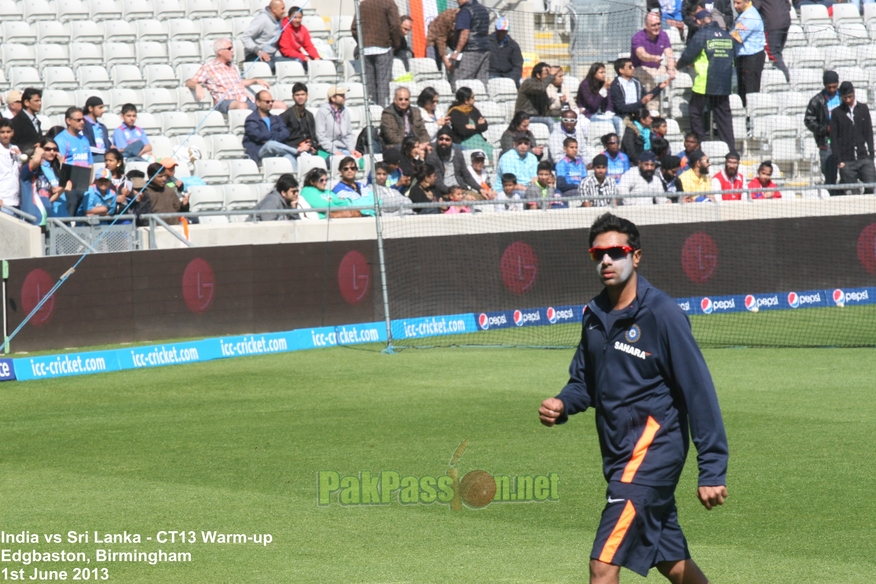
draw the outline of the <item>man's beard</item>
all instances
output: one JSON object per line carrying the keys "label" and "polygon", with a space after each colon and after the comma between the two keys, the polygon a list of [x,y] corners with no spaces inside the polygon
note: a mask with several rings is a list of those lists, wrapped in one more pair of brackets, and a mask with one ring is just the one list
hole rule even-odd
{"label": "man's beard", "polygon": [[441,158],[445,158],[449,157],[452,149],[452,145],[444,146],[439,143],[436,148],[438,154]]}
{"label": "man's beard", "polygon": [[651,182],[655,173],[655,170],[644,170],[640,169],[640,174],[646,181],[647,182]]}

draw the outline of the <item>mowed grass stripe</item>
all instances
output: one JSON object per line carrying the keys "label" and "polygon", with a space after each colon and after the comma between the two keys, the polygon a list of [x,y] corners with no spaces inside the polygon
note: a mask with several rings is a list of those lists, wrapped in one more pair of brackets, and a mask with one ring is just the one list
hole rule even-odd
{"label": "mowed grass stripe", "polygon": [[[488,582],[585,582],[586,566],[605,491],[592,413],[575,416],[565,428],[545,429],[534,413],[542,398],[556,394],[566,381],[571,351],[472,349],[409,350],[390,357],[375,351],[334,349],[0,386],[0,484],[2,529],[7,532],[126,531],[147,534],[174,529],[273,534],[271,546],[192,545],[193,563],[188,565],[111,564],[113,582],[443,582],[467,579]],[[695,499],[696,473],[694,449],[678,490],[679,513],[695,557],[715,582],[876,582],[876,564],[869,546],[876,533],[876,504],[869,495],[875,476],[869,439],[876,430],[874,351],[865,349],[749,350],[706,350],[719,393],[731,444],[730,498],[726,507],[707,513]],[[451,512],[447,504],[368,506],[316,506],[317,471],[332,470],[344,475],[387,470],[417,476],[442,476],[455,449],[465,437],[471,441],[458,465],[461,477],[471,469],[510,475],[560,473],[560,502],[491,504],[483,509]],[[185,545],[139,545],[141,549],[187,550]],[[621,582],[640,582],[639,576],[625,572]],[[94,544],[77,548],[92,553]]]}

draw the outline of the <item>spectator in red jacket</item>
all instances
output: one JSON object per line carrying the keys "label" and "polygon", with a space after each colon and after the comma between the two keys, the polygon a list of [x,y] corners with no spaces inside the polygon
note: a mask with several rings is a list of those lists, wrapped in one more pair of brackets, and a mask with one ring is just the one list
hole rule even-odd
{"label": "spectator in red jacket", "polygon": [[281,55],[301,63],[306,71],[308,70],[308,60],[320,60],[319,53],[313,44],[308,29],[302,25],[303,14],[298,6],[292,6],[288,12],[288,17],[284,18],[282,22],[283,32],[278,42],[278,48]]}

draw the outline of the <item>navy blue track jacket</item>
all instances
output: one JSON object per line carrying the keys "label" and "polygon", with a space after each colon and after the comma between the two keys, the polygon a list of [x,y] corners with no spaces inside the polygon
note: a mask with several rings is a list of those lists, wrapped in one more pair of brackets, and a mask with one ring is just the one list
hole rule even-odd
{"label": "navy blue track jacket", "polygon": [[570,366],[570,380],[557,397],[564,403],[564,412],[557,423],[565,423],[569,416],[594,406],[606,480],[653,486],[670,486],[678,482],[688,451],[690,433],[698,452],[699,486],[720,486],[726,484],[728,445],[714,385],[701,352],[692,334],[690,322],[673,299],[638,275],[636,300],[621,312],[611,330],[606,330],[606,314],[612,310],[607,289],[589,302],[584,312],[581,342]]}

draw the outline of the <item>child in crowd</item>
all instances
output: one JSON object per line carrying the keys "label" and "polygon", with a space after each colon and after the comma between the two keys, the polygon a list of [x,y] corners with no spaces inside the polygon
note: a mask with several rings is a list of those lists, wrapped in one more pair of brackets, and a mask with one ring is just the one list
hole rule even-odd
{"label": "child in crowd", "polygon": [[[515,175],[511,173],[504,173],[501,177],[503,193],[500,196],[504,195],[505,198],[511,200],[520,200],[525,196],[526,186],[519,184]],[[524,209],[522,203],[512,203],[507,205],[507,209],[513,211],[519,211]]]}
{"label": "child in crowd", "polygon": [[112,176],[106,168],[96,171],[94,183],[85,193],[82,198],[77,216],[104,216],[111,215],[115,213],[118,200],[120,197],[112,187]]}
{"label": "child in crowd", "polygon": [[136,125],[137,117],[137,108],[132,104],[123,104],[121,112],[123,123],[113,132],[113,143],[117,149],[121,151],[124,158],[128,160],[137,160],[141,161],[146,160],[146,156],[152,153],[152,147],[144,130]]}
{"label": "child in crowd", "polygon": [[578,156],[578,142],[576,138],[568,137],[563,142],[563,147],[565,155],[556,165],[557,188],[563,196],[576,196],[579,187],[581,183],[587,176],[587,172],[586,165],[581,157]]}
{"label": "child in crowd", "polygon": [[605,150],[601,153],[605,155],[608,163],[608,176],[617,182],[619,182],[624,173],[630,168],[630,161],[628,156],[620,151],[620,140],[617,133],[610,133],[600,137]]}
{"label": "child in crowd", "polygon": [[618,193],[617,183],[608,176],[608,162],[607,157],[603,154],[596,155],[592,162],[592,173],[579,185],[579,195],[587,197],[593,197],[593,199],[583,201],[582,207],[593,207],[616,206],[617,199],[611,199],[607,197],[616,197]]}
{"label": "child in crowd", "polygon": [[[463,188],[459,186],[453,186],[447,196],[451,202],[460,202],[468,199]],[[446,214],[450,214],[471,213],[471,207],[467,206],[458,206],[454,205],[444,208],[443,212]]]}
{"label": "child in crowd", "polygon": [[[490,187],[493,182],[485,168],[486,162],[486,153],[482,150],[473,150],[470,155],[470,165],[466,168],[469,174],[480,187],[478,192],[484,200],[493,200],[498,197],[498,193]],[[478,211],[494,211],[497,207],[486,205],[488,206],[480,206],[475,209]]]}
{"label": "child in crowd", "polygon": [[413,214],[413,209],[402,209],[401,205],[409,203],[409,199],[394,188],[387,186],[387,180],[390,173],[389,167],[381,161],[377,163],[374,174],[375,180],[373,184],[366,187],[363,190],[366,194],[370,192],[374,197],[378,197],[382,212],[385,214],[395,213],[396,214]]}
{"label": "child in crowd", "polygon": [[547,161],[543,161],[538,164],[537,171],[536,181],[528,187],[525,194],[525,198],[529,201],[527,204],[528,209],[564,208],[568,208],[568,203],[558,199],[562,196],[554,187],[555,181],[553,173],[553,165]]}
{"label": "child in crowd", "polygon": [[132,193],[131,183],[125,173],[123,156],[119,150],[115,148],[109,148],[105,153],[105,168],[110,172],[112,185],[115,191],[120,195],[130,199]]}
{"label": "child in crowd", "polygon": [[[761,163],[758,168],[756,177],[748,185],[748,189],[773,188],[777,188],[777,185],[771,180],[773,170],[772,166],[772,162],[768,160]],[[777,190],[772,191],[752,191],[749,195],[752,200],[773,199],[777,199],[781,198],[781,193]]]}
{"label": "child in crowd", "polygon": [[[666,119],[661,117],[654,117],[651,122],[652,140],[658,136],[665,139],[668,132],[668,125]],[[658,156],[658,160],[660,159]]]}

